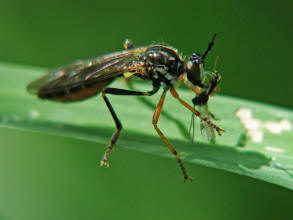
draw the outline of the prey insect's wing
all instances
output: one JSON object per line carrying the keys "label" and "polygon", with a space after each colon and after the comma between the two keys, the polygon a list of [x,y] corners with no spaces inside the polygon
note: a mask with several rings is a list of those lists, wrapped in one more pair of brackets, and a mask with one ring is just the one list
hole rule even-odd
{"label": "prey insect's wing", "polygon": [[[191,117],[189,129],[189,134],[191,141],[191,143],[194,143],[195,131],[195,115],[193,114],[192,113]],[[193,107],[194,109],[194,106]]]}
{"label": "prey insect's wing", "polygon": [[[200,127],[201,133],[205,140],[210,141],[216,138],[215,132],[213,127],[206,123],[205,121],[201,120],[200,125]],[[210,120],[210,113],[208,108],[208,104],[207,103],[204,105],[199,107],[199,110],[202,115],[206,117]]]}
{"label": "prey insect's wing", "polygon": [[85,82],[90,83],[105,81],[112,79],[128,71],[135,71],[135,68],[139,68],[134,61],[137,59],[138,55],[145,51],[147,49],[144,47],[134,49],[121,51],[98,57],[87,60],[79,60],[72,64],[56,69],[42,77],[33,82],[29,84],[27,88],[29,92],[34,94],[42,92],[52,92],[60,90],[58,89],[66,88],[81,84]]}
{"label": "prey insect's wing", "polygon": [[[214,131],[215,129],[206,122],[202,120],[200,122],[200,130],[203,137],[206,141],[211,141],[211,140],[216,138],[215,131]],[[199,109],[198,109],[202,116],[207,117],[210,121],[210,116],[215,119],[215,116],[211,113],[209,112],[207,103],[204,105],[199,106]],[[191,139],[192,144],[194,142],[195,130],[195,116],[196,115],[192,114],[191,119],[189,130],[189,134]]]}

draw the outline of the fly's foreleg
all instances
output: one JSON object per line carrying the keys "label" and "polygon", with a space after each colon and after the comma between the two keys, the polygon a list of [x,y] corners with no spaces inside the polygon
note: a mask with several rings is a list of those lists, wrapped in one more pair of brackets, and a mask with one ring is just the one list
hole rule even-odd
{"label": "fly's foreleg", "polygon": [[127,95],[146,96],[150,96],[157,92],[159,88],[160,87],[155,86],[154,85],[153,90],[147,92],[133,91],[115,88],[104,88],[102,92],[102,96],[111,114],[116,126],[116,130],[112,136],[110,142],[102,159],[100,163],[102,167],[103,166],[104,166],[108,167],[109,165],[108,158],[110,154],[120,135],[120,133],[122,129],[122,125],[115,112],[113,108],[106,95],[106,94],[119,95]]}
{"label": "fly's foreleg", "polygon": [[209,126],[213,127],[217,132],[219,136],[223,135],[220,133],[225,132],[225,130],[220,128],[214,124],[214,123],[210,121],[208,117],[206,116],[201,115],[200,113],[179,97],[179,95],[176,90],[172,87],[171,87],[170,91],[172,96],[177,99],[180,103],[192,112],[198,117],[202,120],[206,122]]}

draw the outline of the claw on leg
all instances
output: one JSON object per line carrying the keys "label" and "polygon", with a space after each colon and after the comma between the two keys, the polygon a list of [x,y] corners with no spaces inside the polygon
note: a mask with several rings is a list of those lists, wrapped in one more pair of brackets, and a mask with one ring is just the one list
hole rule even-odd
{"label": "claw on leg", "polygon": [[219,136],[222,136],[222,133],[220,132],[225,132],[225,130],[217,127],[216,130]]}
{"label": "claw on leg", "polygon": [[189,176],[185,176],[184,178],[184,182],[185,184],[188,180],[193,181],[193,179]]}
{"label": "claw on leg", "polygon": [[109,163],[106,159],[102,159],[100,162],[100,166],[102,166],[109,167]]}

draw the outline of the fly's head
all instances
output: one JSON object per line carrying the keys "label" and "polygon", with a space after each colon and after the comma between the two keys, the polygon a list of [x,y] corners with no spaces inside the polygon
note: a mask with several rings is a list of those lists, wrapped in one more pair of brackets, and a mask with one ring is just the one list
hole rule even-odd
{"label": "fly's head", "polygon": [[190,58],[188,62],[185,63],[185,70],[187,77],[188,81],[194,86],[198,86],[201,87],[203,86],[201,82],[204,73],[203,64],[203,57],[198,53],[193,53]]}
{"label": "fly's head", "polygon": [[190,58],[188,62],[185,65],[185,73],[186,71],[188,81],[194,86],[204,87],[202,81],[204,77],[204,61],[207,55],[211,50],[214,44],[214,43],[216,35],[215,33],[212,38],[212,39],[203,55],[202,55],[198,53],[193,53]]}
{"label": "fly's head", "polygon": [[215,68],[213,73],[204,70],[204,62],[207,55],[213,47],[216,35],[217,34],[214,34],[211,41],[208,46],[208,47],[202,56],[200,53],[194,53],[190,56],[189,60],[185,63],[184,70],[186,74],[187,80],[189,83],[192,90],[196,92],[196,97],[192,99],[193,104],[199,106],[207,104],[209,97],[213,92],[217,86],[217,85],[219,81],[219,76]]}

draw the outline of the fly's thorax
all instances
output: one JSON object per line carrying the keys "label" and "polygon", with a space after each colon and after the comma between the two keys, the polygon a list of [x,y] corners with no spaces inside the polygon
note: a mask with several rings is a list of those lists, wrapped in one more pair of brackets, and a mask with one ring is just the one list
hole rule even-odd
{"label": "fly's thorax", "polygon": [[183,66],[183,62],[178,55],[175,49],[160,45],[154,45],[149,47],[143,55],[142,58],[144,62],[145,68],[149,79],[155,81],[162,82],[168,85],[173,85],[177,81],[178,77],[182,74],[184,70]]}

